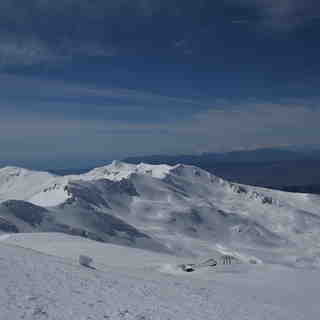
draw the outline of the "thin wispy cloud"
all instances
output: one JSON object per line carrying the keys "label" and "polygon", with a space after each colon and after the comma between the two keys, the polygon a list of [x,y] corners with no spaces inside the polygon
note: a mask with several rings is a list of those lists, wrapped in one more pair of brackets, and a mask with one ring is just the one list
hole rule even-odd
{"label": "thin wispy cloud", "polygon": [[[57,64],[71,61],[75,57],[105,57],[124,54],[142,53],[157,47],[170,48],[176,39],[184,39],[186,33],[205,27],[209,24],[194,17],[206,17],[214,25],[216,20],[225,14],[230,23],[237,24],[257,23],[261,22],[276,29],[289,29],[293,26],[299,25],[307,21],[315,21],[320,15],[320,3],[315,0],[223,0],[215,3],[210,0],[194,1],[178,0],[174,1],[164,0],[112,0],[108,1],[70,0],[45,1],[39,0],[16,0],[2,0],[0,4],[0,65],[2,69],[9,65]],[[225,12],[229,6],[252,8],[257,9],[258,17],[228,16]],[[182,53],[190,54],[193,49],[185,48],[184,40],[175,42],[174,47],[182,47]],[[165,26],[170,26],[171,32],[164,37],[160,30]]]}
{"label": "thin wispy cloud", "polygon": [[19,150],[27,155],[37,154],[39,159],[53,148],[57,150],[62,157],[72,154],[86,158],[89,152],[91,158],[113,158],[120,154],[125,155],[132,155],[144,153],[176,153],[217,152],[244,149],[253,149],[258,147],[317,144],[320,118],[320,102],[310,104],[299,101],[289,103],[251,102],[246,101],[238,104],[230,102],[214,105],[206,111],[196,111],[187,118],[179,119],[169,123],[156,119],[146,122],[142,120],[144,110],[136,110],[138,117],[134,120],[128,120],[125,116],[115,121],[112,116],[104,118],[95,113],[95,118],[83,119],[76,114],[71,118],[67,118],[60,113],[54,114],[37,114],[30,112],[13,111],[0,119],[0,144],[2,152],[9,155]]}
{"label": "thin wispy cloud", "polygon": [[313,20],[317,19],[320,15],[320,5],[319,1],[315,0],[303,0],[305,1],[297,0],[225,0],[234,5],[246,6],[250,6],[256,8],[261,16],[261,21],[265,26],[280,30],[289,30],[300,25]]}
{"label": "thin wispy cloud", "polygon": [[[57,100],[68,102],[73,99],[76,103],[86,99],[91,99],[97,98],[104,99],[107,104],[107,99],[111,99],[117,108],[121,107],[121,103],[129,105],[133,101],[137,103],[136,107],[139,108],[139,105],[169,105],[178,107],[189,106],[193,106],[201,108],[207,108],[211,102],[203,98],[189,98],[184,96],[180,97],[154,93],[152,91],[129,89],[125,88],[113,87],[106,85],[98,85],[84,84],[73,82],[69,82],[58,80],[39,79],[35,77],[17,75],[13,75],[2,73],[0,77],[3,92],[0,101],[4,99],[9,98],[16,100],[21,98],[26,99],[32,98],[37,100],[50,102],[55,105]],[[16,95],[18,87],[19,95]],[[95,103],[91,100],[87,103]],[[57,110],[59,109],[57,105]]]}
{"label": "thin wispy cloud", "polygon": [[248,19],[237,19],[230,21],[234,24],[246,24],[250,23],[250,20]]}
{"label": "thin wispy cloud", "polygon": [[227,150],[239,148],[253,148],[258,145],[295,145],[317,143],[318,122],[320,121],[320,102],[308,106],[307,102],[298,101],[295,103],[279,103],[257,102],[244,102],[219,109],[215,108],[206,112],[195,115],[193,121],[188,123],[183,129],[186,133],[201,136],[205,142],[202,147],[212,151],[219,149]]}
{"label": "thin wispy cloud", "polygon": [[67,1],[63,0],[51,1],[31,0],[27,2],[20,0],[16,1],[4,0],[0,4],[0,64],[3,66],[15,64],[29,65],[50,62],[59,62],[66,59],[71,59],[75,56],[113,56],[116,52],[112,39],[113,27],[117,20],[125,21],[120,17],[127,18],[128,14],[139,8],[139,14],[152,12],[154,6],[148,6],[148,1],[128,1],[124,0],[112,1],[101,1],[73,0]]}

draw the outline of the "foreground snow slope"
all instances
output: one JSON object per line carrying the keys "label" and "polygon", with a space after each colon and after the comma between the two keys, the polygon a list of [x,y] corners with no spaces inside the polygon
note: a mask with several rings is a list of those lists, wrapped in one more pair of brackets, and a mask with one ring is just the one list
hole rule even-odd
{"label": "foreground snow slope", "polygon": [[181,165],[174,166],[141,164],[135,165],[114,161],[111,165],[95,169],[83,175],[61,177],[42,172],[37,172],[11,167],[0,169],[0,230],[8,232],[62,232],[107,242],[183,256],[193,256],[208,257],[230,254],[242,262],[267,263],[274,263],[299,267],[320,267],[320,196],[304,194],[295,194],[236,184],[222,179],[196,167]]}
{"label": "foreground snow slope", "polygon": [[[3,238],[0,242],[0,320],[15,320],[22,319],[29,320],[44,319],[67,320],[74,319],[81,320],[88,319],[101,320],[105,319],[116,320],[120,319],[149,320],[186,320],[228,320],[259,319],[288,320],[317,320],[320,312],[318,300],[319,294],[319,271],[309,271],[270,266],[252,266],[246,269],[224,269],[198,272],[194,274],[182,273],[167,268],[168,274],[160,273],[155,265],[169,264],[173,266],[177,263],[176,258],[124,247],[120,256],[114,246],[68,236],[55,234],[21,235]],[[89,269],[78,265],[76,258],[80,248],[85,253],[93,256],[95,269]],[[23,245],[34,249],[22,248],[16,245]],[[42,253],[35,251],[41,249]]]}

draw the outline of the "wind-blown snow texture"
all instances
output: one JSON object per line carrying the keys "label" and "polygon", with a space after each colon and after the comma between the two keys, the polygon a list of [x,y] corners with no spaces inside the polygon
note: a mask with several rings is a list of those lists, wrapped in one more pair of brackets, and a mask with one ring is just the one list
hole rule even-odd
{"label": "wind-blown snow texture", "polygon": [[141,164],[135,165],[115,161],[110,165],[95,169],[83,175],[65,176],[56,176],[48,173],[10,167],[0,169],[0,231],[12,233],[19,232],[61,232],[107,242],[189,257],[213,257],[218,259],[225,254],[232,255],[239,262],[250,263],[273,263],[297,267],[320,267],[320,197],[315,195],[288,193],[236,184],[224,180],[196,167],[181,165],[174,166]]}
{"label": "wind-blown snow texture", "polygon": [[[288,320],[318,320],[320,309],[318,301],[319,293],[319,271],[299,270],[275,266],[259,265],[232,265],[200,270],[191,274],[183,272],[176,267],[182,260],[173,256],[163,255],[149,251],[100,243],[86,239],[53,233],[49,234],[35,233],[12,235],[0,238],[0,320],[42,320],[46,319],[65,320],[75,319],[80,320],[88,319],[101,320],[105,319],[116,320],[122,319],[135,320],[231,320],[259,319]],[[77,261],[79,254],[90,255],[93,259],[92,268],[81,267]]]}

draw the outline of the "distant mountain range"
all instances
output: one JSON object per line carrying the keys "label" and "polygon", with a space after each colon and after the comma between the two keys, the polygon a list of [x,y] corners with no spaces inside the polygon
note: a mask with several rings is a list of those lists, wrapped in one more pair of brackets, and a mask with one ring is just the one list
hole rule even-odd
{"label": "distant mountain range", "polygon": [[164,163],[171,164],[175,164],[180,161],[181,163],[194,165],[199,162],[203,165],[210,165],[213,163],[259,163],[274,162],[287,161],[316,160],[320,160],[320,150],[311,150],[295,151],[271,148],[264,149],[249,150],[239,151],[235,151],[224,153],[204,153],[197,155],[155,155],[136,157],[130,157],[123,160],[132,163],[138,163],[143,162],[140,160],[146,161],[146,163],[150,163],[159,164]]}
{"label": "distant mountain range", "polygon": [[[181,163],[197,166],[221,177],[235,182],[258,186],[266,187],[279,188],[306,186],[314,186],[319,184],[320,178],[320,150],[303,150],[295,151],[275,149],[258,149],[249,151],[237,151],[226,153],[206,153],[198,155],[156,155],[126,158],[124,161],[135,164],[142,162],[154,164],[166,163],[171,165],[175,165]],[[318,188],[310,188],[313,193]]]}

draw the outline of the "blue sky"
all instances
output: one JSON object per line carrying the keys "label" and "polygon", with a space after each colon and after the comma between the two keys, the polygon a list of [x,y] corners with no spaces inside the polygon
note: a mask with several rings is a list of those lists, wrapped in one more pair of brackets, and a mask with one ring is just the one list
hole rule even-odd
{"label": "blue sky", "polygon": [[45,168],[90,166],[112,159],[141,154],[216,152],[278,146],[303,146],[319,144],[318,124],[320,120],[319,95],[320,65],[319,60],[320,4],[313,0],[226,0],[217,1],[160,0],[55,0],[2,0],[0,4],[0,81],[1,85],[0,104],[0,135],[1,165],[11,164]]}

